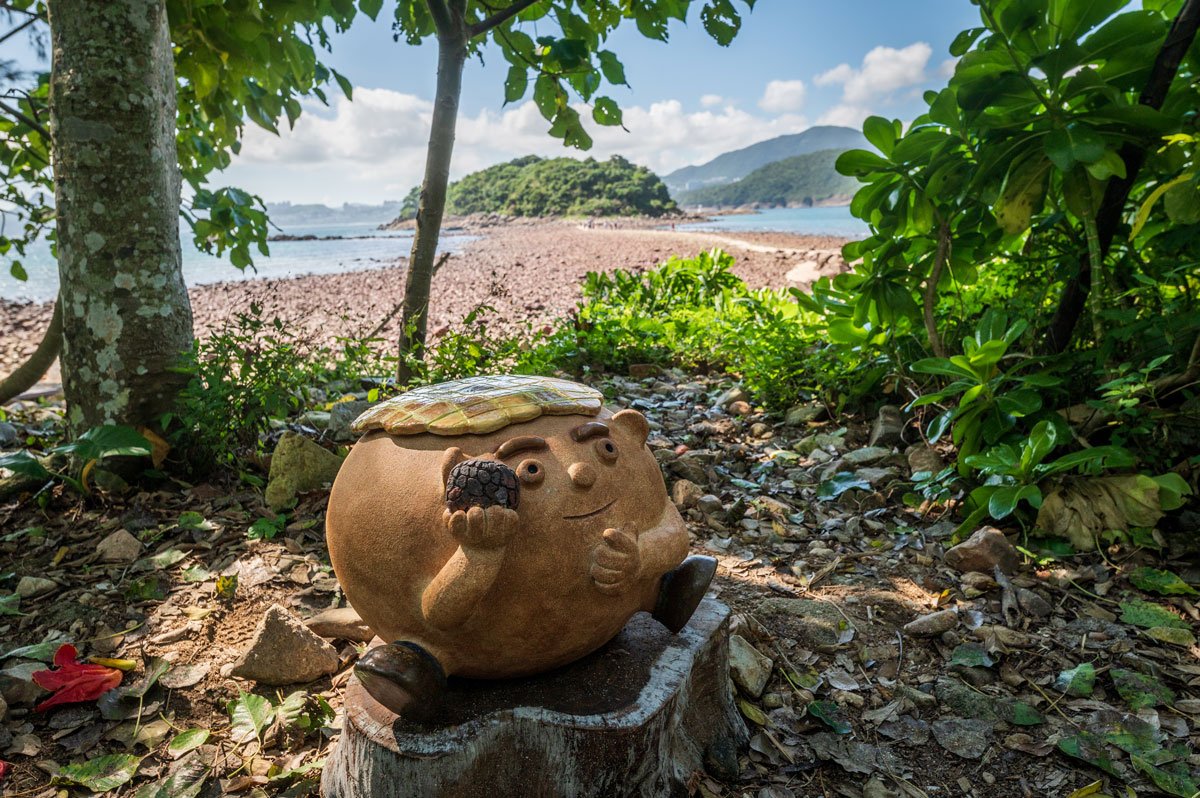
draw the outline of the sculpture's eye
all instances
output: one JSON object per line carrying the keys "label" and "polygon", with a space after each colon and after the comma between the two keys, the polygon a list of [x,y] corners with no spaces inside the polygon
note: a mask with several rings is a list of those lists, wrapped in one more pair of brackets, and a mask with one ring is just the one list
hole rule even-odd
{"label": "sculpture's eye", "polygon": [[618,450],[615,444],[611,439],[605,438],[601,438],[596,440],[595,447],[601,459],[610,463],[615,462],[618,456]]}
{"label": "sculpture's eye", "polygon": [[541,462],[535,459],[526,459],[519,464],[516,470],[517,475],[521,482],[527,485],[534,485],[539,484],[543,481],[545,474],[545,470]]}

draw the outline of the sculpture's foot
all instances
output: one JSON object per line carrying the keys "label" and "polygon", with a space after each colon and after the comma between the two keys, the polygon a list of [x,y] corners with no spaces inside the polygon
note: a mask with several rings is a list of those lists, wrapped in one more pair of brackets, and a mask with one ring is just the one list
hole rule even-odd
{"label": "sculpture's foot", "polygon": [[717,561],[713,557],[701,555],[688,556],[677,568],[663,576],[658,597],[652,616],[674,633],[678,633],[686,624],[703,598],[716,571]]}
{"label": "sculpture's foot", "polygon": [[398,641],[371,649],[355,664],[355,673],[366,691],[378,702],[393,712],[407,719],[421,721],[429,719],[435,715],[446,686],[446,676],[438,660],[422,647],[412,642]]}

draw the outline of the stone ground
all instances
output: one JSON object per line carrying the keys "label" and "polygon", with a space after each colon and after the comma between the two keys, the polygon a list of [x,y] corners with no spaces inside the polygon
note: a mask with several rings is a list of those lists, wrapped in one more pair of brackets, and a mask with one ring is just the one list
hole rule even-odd
{"label": "stone ground", "polygon": [[[691,781],[695,795],[769,797],[1193,795],[1200,702],[1200,661],[1193,634],[1200,617],[1188,583],[1166,584],[1167,596],[1142,593],[1129,582],[1138,567],[1168,568],[1195,582],[1196,571],[1160,552],[1128,545],[1058,559],[1029,557],[1034,541],[987,531],[949,555],[954,493],[942,504],[912,497],[911,469],[936,470],[942,456],[894,418],[827,420],[825,407],[799,407],[784,418],[763,413],[722,376],[669,373],[599,381],[615,404],[640,408],[652,420],[651,444],[694,536],[693,550],[717,556],[721,566],[712,591],[734,609],[732,675],[752,740],[735,764],[715,762]],[[340,698],[364,630],[337,616],[316,626],[333,647],[295,627],[293,620],[345,605],[322,542],[325,491],[302,493],[298,507],[273,524],[255,473],[241,479],[191,484],[168,480],[151,492],[81,498],[62,487],[0,499],[0,758],[4,796],[39,797],[106,791],[118,796],[315,795],[319,764],[340,732]],[[63,640],[76,643],[82,654],[130,660],[121,695],[39,712],[32,707],[46,694],[29,680]],[[27,402],[9,416],[21,434],[46,434],[58,409]],[[241,655],[269,615],[273,640],[248,663]],[[293,427],[332,448],[327,432]],[[279,656],[287,639],[304,655]]]}

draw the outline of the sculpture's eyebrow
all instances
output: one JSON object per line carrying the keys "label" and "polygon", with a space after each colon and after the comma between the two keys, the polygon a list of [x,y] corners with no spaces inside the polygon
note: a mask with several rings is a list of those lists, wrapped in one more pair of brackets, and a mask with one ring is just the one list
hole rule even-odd
{"label": "sculpture's eyebrow", "polygon": [[498,458],[504,459],[519,451],[530,450],[543,449],[547,448],[547,443],[543,438],[534,436],[518,436],[502,443],[496,450],[495,453]]}
{"label": "sculpture's eyebrow", "polygon": [[594,421],[583,424],[572,430],[570,434],[573,440],[577,442],[581,442],[593,437],[603,436],[607,436],[611,433],[608,425],[602,422]]}

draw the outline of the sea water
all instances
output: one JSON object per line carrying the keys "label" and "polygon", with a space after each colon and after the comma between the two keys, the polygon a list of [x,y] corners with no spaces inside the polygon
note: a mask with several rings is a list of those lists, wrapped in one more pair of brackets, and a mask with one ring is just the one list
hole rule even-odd
{"label": "sea water", "polygon": [[682,230],[714,230],[732,233],[741,232],[783,232],[804,235],[823,235],[855,239],[864,238],[868,233],[867,225],[851,215],[848,206],[826,206],[806,208],[770,208],[750,213],[715,216],[706,221],[676,226]]}
{"label": "sea water", "polygon": [[[270,257],[260,256],[253,247],[254,267],[242,271],[232,265],[227,256],[215,257],[197,250],[186,225],[181,230],[181,245],[184,279],[189,286],[226,281],[348,272],[389,266],[410,253],[413,235],[411,230],[389,231],[377,229],[378,222],[315,224],[282,227],[282,233],[293,236],[317,236],[317,240],[269,241]],[[0,298],[19,301],[48,301],[56,296],[58,289],[57,265],[46,242],[39,242],[30,247],[26,257],[20,259],[29,279],[21,282],[10,275],[8,268],[9,258],[0,259]],[[441,251],[458,251],[476,237],[450,233],[440,238]]]}

